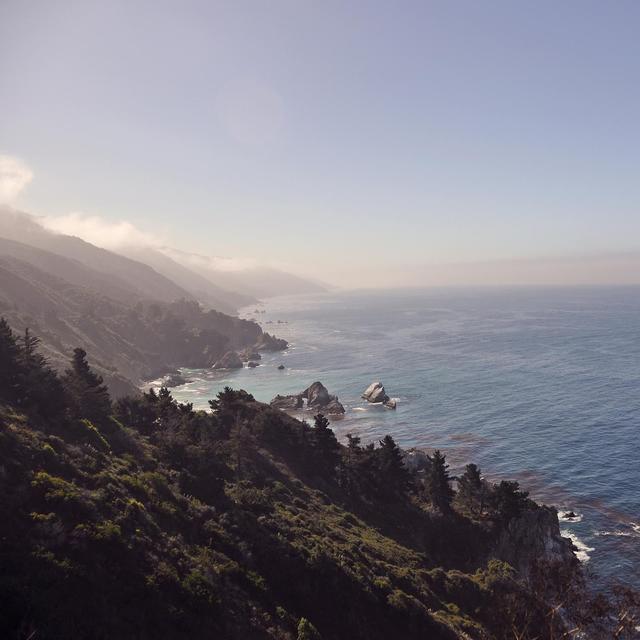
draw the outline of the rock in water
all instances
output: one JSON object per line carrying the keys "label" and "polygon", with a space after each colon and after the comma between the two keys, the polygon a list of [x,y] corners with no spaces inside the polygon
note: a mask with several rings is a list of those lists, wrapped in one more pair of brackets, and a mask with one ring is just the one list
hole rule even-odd
{"label": "rock in water", "polygon": [[372,383],[364,392],[362,396],[366,400],[371,403],[383,403],[389,400],[384,387],[381,382],[377,381]]}
{"label": "rock in water", "polygon": [[340,415],[345,413],[345,408],[335,395],[331,395],[328,403],[323,407],[321,407],[321,411],[329,415]]}
{"label": "rock in water", "polygon": [[261,365],[258,362],[250,361],[247,366],[249,367],[247,368],[255,368]]}
{"label": "rock in water", "polygon": [[279,371],[280,370],[284,370],[285,368],[286,367],[282,364],[281,364],[277,367]]}
{"label": "rock in water", "polygon": [[331,395],[321,382],[317,381],[302,392],[301,396],[307,400],[307,407],[310,409],[317,409],[329,414],[343,414],[345,411],[344,407],[338,400],[337,396]]}
{"label": "rock in water", "polygon": [[217,360],[213,366],[213,369],[237,369],[242,368],[243,364],[242,360],[236,352],[232,351],[228,351],[218,360]]}
{"label": "rock in water", "polygon": [[285,396],[278,395],[272,400],[270,404],[272,407],[284,410],[297,410],[302,409],[303,405],[303,398],[297,394]]}
{"label": "rock in water", "polygon": [[180,386],[192,381],[179,373],[172,373],[164,377],[163,381],[162,386],[169,388]]}
{"label": "rock in water", "polygon": [[287,396],[276,396],[271,402],[271,406],[285,410],[294,410],[301,409],[304,405],[305,399],[307,409],[312,410],[330,415],[340,415],[345,413],[345,408],[339,401],[337,396],[330,394],[321,382],[317,381],[300,393]]}
{"label": "rock in water", "polygon": [[370,400],[369,399],[371,395],[377,388],[382,387],[382,383],[378,381],[370,384],[364,392],[363,391],[362,398],[368,400]]}
{"label": "rock in water", "polygon": [[380,381],[375,381],[362,393],[362,398],[367,400],[369,403],[382,404],[388,408],[395,409],[397,405],[396,400],[390,398],[387,394],[384,387]]}
{"label": "rock in water", "polygon": [[316,381],[301,393],[301,396],[307,400],[307,406],[310,408],[324,408],[329,402],[331,397],[328,391],[321,382]]}

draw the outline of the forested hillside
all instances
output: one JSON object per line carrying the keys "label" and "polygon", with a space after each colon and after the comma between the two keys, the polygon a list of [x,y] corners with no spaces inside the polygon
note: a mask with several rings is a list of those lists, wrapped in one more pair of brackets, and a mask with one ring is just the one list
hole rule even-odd
{"label": "forested hillside", "polygon": [[[194,412],[191,407],[175,403],[167,390],[113,402],[80,348],[73,353],[66,373],[59,377],[38,353],[37,337],[15,337],[4,320],[0,324],[0,507],[0,636],[8,638],[274,638],[299,640],[419,638],[559,638],[566,629],[565,614],[553,608],[554,603],[581,602],[574,593],[580,582],[574,557],[564,549],[549,556],[547,539],[518,538],[518,530],[534,521],[558,525],[555,513],[530,501],[515,483],[486,484],[476,467],[469,466],[454,493],[443,455],[405,457],[389,435],[377,445],[364,445],[354,436],[342,447],[321,415],[312,427],[258,402],[245,392],[227,390],[211,403],[212,412]],[[503,561],[508,555],[529,561],[517,570]],[[592,627],[613,611],[603,604],[600,617],[590,621]]]}

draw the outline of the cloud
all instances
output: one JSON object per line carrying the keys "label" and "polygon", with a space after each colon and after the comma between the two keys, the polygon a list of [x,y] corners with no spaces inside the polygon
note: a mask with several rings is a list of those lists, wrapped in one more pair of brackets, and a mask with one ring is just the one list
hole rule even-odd
{"label": "cloud", "polygon": [[10,203],[14,201],[20,193],[33,179],[33,174],[29,167],[20,159],[9,155],[0,155],[0,203]]}
{"label": "cloud", "polygon": [[135,248],[151,248],[159,250],[164,254],[187,267],[216,273],[245,271],[258,266],[254,259],[207,256],[182,251],[166,246],[167,238],[143,231],[127,220],[114,221],[95,215],[91,215],[80,212],[74,212],[65,215],[57,216],[42,216],[37,218],[37,222],[46,229],[55,233],[76,236],[94,245],[113,251],[118,251]]}
{"label": "cloud", "polygon": [[203,255],[181,251],[167,247],[162,247],[161,250],[164,254],[187,267],[208,271],[215,273],[220,272],[237,272],[246,271],[257,267],[258,263],[254,260],[250,258],[235,258]]}
{"label": "cloud", "polygon": [[134,247],[156,247],[163,244],[162,239],[152,234],[142,231],[128,221],[111,221],[95,215],[90,215],[79,212],[58,216],[45,216],[39,219],[40,224],[47,229],[54,232],[79,237],[88,242],[106,249],[115,250]]}

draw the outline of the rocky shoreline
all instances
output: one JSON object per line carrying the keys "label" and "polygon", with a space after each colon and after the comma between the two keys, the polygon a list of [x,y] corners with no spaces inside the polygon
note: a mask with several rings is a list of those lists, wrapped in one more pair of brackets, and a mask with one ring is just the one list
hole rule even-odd
{"label": "rocky shoreline", "polygon": [[[564,573],[580,573],[580,563],[575,554],[576,549],[570,538],[561,536],[559,518],[555,508],[544,505],[535,505],[534,509],[526,510],[519,519],[514,519],[495,543],[491,556],[512,565],[524,579],[528,581],[534,564],[541,562],[554,566]],[[277,394],[270,402],[270,406],[294,416],[304,413],[321,413],[336,419],[342,418],[347,412],[337,395],[332,394],[320,381],[316,381],[298,393],[283,395]],[[215,370],[231,370],[246,367],[253,368],[259,366],[262,359],[260,351],[275,352],[289,348],[288,342],[265,332],[254,345],[235,351],[228,351],[210,367]],[[368,404],[393,409],[397,408],[397,400],[389,396],[381,381],[373,381],[363,392],[361,396]],[[405,453],[405,461],[409,467],[423,464],[428,457],[424,451],[413,450]],[[191,381],[177,371],[166,375],[163,380],[166,386],[176,386]],[[285,369],[281,363],[277,368]]]}

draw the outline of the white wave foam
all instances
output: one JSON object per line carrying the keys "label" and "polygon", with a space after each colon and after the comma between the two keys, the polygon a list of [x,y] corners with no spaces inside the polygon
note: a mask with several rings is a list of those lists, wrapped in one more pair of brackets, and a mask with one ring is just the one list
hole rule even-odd
{"label": "white wave foam", "polygon": [[640,524],[633,522],[628,523],[635,533],[640,534]]}
{"label": "white wave foam", "polygon": [[574,534],[566,530],[562,530],[561,533],[564,537],[568,537],[572,542],[576,550],[576,556],[580,562],[587,563],[590,559],[590,552],[594,551],[594,548],[587,545]]}
{"label": "white wave foam", "polygon": [[[566,508],[568,509],[558,509],[558,516],[559,520],[565,524],[570,524],[577,523],[581,522],[583,518],[583,514],[577,512],[577,511],[573,510]],[[576,517],[567,518],[568,513],[574,513]]]}
{"label": "white wave foam", "polygon": [[353,411],[366,411],[369,410],[365,407],[355,407],[354,406]]}
{"label": "white wave foam", "polygon": [[601,537],[631,537],[635,535],[631,532],[627,531],[616,530],[611,531],[599,531],[595,532],[595,535]]}

